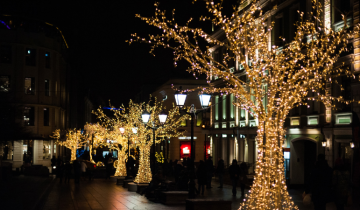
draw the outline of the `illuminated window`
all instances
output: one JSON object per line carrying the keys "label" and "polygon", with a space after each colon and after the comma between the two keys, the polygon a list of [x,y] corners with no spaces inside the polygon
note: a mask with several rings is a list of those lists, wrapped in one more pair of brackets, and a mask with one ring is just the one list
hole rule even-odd
{"label": "illuminated window", "polygon": [[222,117],[225,121],[226,117],[226,95],[223,95],[222,100]]}
{"label": "illuminated window", "polygon": [[235,127],[235,122],[233,121],[231,122],[230,122],[229,126],[231,127],[229,128]]}
{"label": "illuminated window", "polygon": [[352,123],[352,113],[338,113],[340,114],[335,114],[336,118],[336,124],[340,125],[343,124],[343,125]]}
{"label": "illuminated window", "polygon": [[28,66],[36,66],[36,49],[34,49],[26,48],[25,57],[26,57],[25,60],[25,64]]}
{"label": "illuminated window", "polygon": [[241,109],[240,116],[241,119],[244,119],[245,117],[246,112],[245,109]]}
{"label": "illuminated window", "polygon": [[35,78],[25,78],[24,85],[25,90],[25,94],[34,95],[35,93]]}
{"label": "illuminated window", "polygon": [[244,121],[240,121],[239,125],[241,126],[239,127],[245,127],[246,125],[245,119]]}
{"label": "illuminated window", "polygon": [[222,123],[222,128],[227,128],[227,123],[225,122]]}
{"label": "illuminated window", "polygon": [[232,93],[230,96],[230,104],[229,102],[230,108],[230,118],[233,119],[234,119],[235,112],[234,111],[235,106],[233,104],[234,100],[234,96]]}
{"label": "illuminated window", "polygon": [[215,123],[214,124],[214,128],[217,129],[219,128],[219,123],[217,122]]}
{"label": "illuminated window", "polygon": [[34,107],[25,107],[24,110],[24,122],[25,126],[34,126],[34,122],[35,114]]}
{"label": "illuminated window", "polygon": [[8,76],[0,76],[0,92],[9,92],[10,88],[10,77]]}
{"label": "illuminated window", "polygon": [[298,118],[291,118],[290,121],[290,125],[292,126],[296,126],[300,125],[300,118],[296,117]]}
{"label": "illuminated window", "polygon": [[222,138],[227,138],[227,134],[222,134]]}
{"label": "illuminated window", "polygon": [[183,120],[181,123],[182,128],[183,127],[186,127],[187,125],[187,120]]}
{"label": "illuminated window", "polygon": [[252,120],[251,121],[250,119],[249,124],[250,127],[254,127],[258,126],[258,120],[256,119]]}
{"label": "illuminated window", "polygon": [[319,121],[318,123],[319,119],[318,121],[319,117],[317,116],[308,116],[308,125],[318,125]]}
{"label": "illuminated window", "polygon": [[216,121],[219,120],[219,104],[218,106],[219,100],[219,96],[215,96],[215,119]]}

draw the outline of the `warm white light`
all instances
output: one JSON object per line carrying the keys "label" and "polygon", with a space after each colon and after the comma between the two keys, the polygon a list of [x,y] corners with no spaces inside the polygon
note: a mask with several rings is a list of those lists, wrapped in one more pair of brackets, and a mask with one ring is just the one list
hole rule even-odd
{"label": "warm white light", "polygon": [[121,134],[124,134],[125,130],[123,127],[120,127],[119,129]]}
{"label": "warm white light", "polygon": [[323,141],[322,143],[322,147],[326,147],[326,141]]}
{"label": "warm white light", "polygon": [[167,113],[164,111],[162,111],[159,115],[159,120],[161,124],[164,124],[166,121],[167,117]]}
{"label": "warm white light", "polygon": [[183,148],[183,154],[189,154],[190,152],[189,148],[188,147],[184,147],[186,148]]}
{"label": "warm white light", "polygon": [[137,127],[133,127],[135,128],[132,128],[132,132],[135,134],[137,134],[138,127],[137,129]]}
{"label": "warm white light", "polygon": [[351,148],[355,148],[355,143],[354,142],[350,142],[350,146]]}
{"label": "warm white light", "polygon": [[175,99],[177,107],[178,106],[184,106],[187,95],[185,94],[175,94]]}
{"label": "warm white light", "polygon": [[201,104],[202,107],[206,107],[210,106],[210,103],[211,95],[207,94],[203,94],[199,95],[199,97]]}
{"label": "warm white light", "polygon": [[147,123],[148,122],[150,117],[150,113],[149,113],[146,111],[144,111],[142,115],[142,119],[143,123]]}

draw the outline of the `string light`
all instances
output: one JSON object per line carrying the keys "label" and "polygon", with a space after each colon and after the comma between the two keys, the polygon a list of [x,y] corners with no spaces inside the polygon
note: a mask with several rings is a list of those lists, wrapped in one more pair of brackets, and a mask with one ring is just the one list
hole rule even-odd
{"label": "string light", "polygon": [[80,129],[79,130],[75,129],[69,130],[66,131],[66,140],[64,141],[60,141],[60,129],[56,129],[50,137],[56,140],[55,144],[62,146],[64,146],[69,149],[71,150],[71,161],[77,160],[76,159],[76,150],[80,148],[87,142],[85,138]]}
{"label": "string light", "polygon": [[[159,5],[155,2],[155,15],[151,17],[136,16],[150,25],[162,30],[162,34],[150,35],[148,39],[140,37],[136,34],[132,34],[132,39],[128,40],[129,44],[136,42],[151,44],[150,54],[158,47],[170,48],[173,52],[175,67],[181,58],[185,60],[191,65],[187,70],[196,77],[204,73],[211,87],[199,88],[203,92],[223,95],[233,94],[236,98],[234,104],[250,113],[254,118],[258,119],[257,142],[259,153],[255,170],[255,177],[251,189],[241,205],[240,209],[298,209],[289,195],[285,182],[282,148],[285,132],[284,123],[289,112],[292,108],[302,105],[307,105],[309,101],[323,102],[326,106],[334,109],[337,102],[349,104],[355,100],[346,100],[341,96],[336,97],[328,94],[328,84],[335,84],[344,89],[338,78],[342,76],[360,79],[358,76],[354,75],[344,62],[337,62],[341,54],[349,51],[347,45],[350,39],[359,36],[359,25],[354,25],[352,31],[346,24],[347,16],[343,15],[344,27],[338,31],[326,28],[318,15],[322,14],[322,6],[318,1],[313,0],[313,11],[309,13],[310,18],[304,19],[304,12],[299,12],[300,19],[296,24],[297,29],[293,40],[281,47],[275,46],[269,47],[270,39],[274,23],[268,24],[267,19],[276,12],[276,7],[271,11],[264,13],[256,4],[260,2],[254,1],[247,10],[235,10],[229,18],[222,14],[222,3],[215,3],[211,0],[205,0],[207,9],[213,17],[200,17],[201,21],[209,20],[223,31],[226,39],[219,41],[199,28],[190,28],[191,18],[184,27],[179,25],[175,22],[175,9],[172,13],[172,19],[168,19],[164,11],[159,9]],[[220,62],[212,56],[214,50],[213,46],[225,47],[228,53],[224,53]],[[237,72],[232,72],[230,63],[241,63],[242,69]],[[209,43],[205,50],[198,45],[198,39],[203,39]],[[225,82],[223,87],[210,84],[215,79]],[[246,74],[246,80],[241,79],[234,73],[242,73]],[[279,37],[283,42],[286,39]]]}

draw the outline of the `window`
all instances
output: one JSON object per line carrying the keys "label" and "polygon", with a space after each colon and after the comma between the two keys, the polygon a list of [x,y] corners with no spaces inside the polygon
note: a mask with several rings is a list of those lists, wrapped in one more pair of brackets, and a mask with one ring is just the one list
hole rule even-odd
{"label": "window", "polygon": [[340,0],[342,1],[337,0],[333,0],[332,3],[332,22],[334,23],[338,23],[336,22],[342,21],[342,14],[345,14],[345,12],[349,12],[352,8],[350,6],[350,0]]}
{"label": "window", "polygon": [[0,46],[0,63],[11,63],[12,61],[12,51],[11,46]]}
{"label": "window", "polygon": [[202,124],[202,117],[203,117],[201,112],[197,114],[196,122],[196,126],[201,126]]}
{"label": "window", "polygon": [[45,68],[50,68],[51,65],[50,52],[46,52],[45,55]]}
{"label": "window", "polygon": [[235,122],[233,121],[229,123],[230,128],[236,127],[235,126]]}
{"label": "window", "polygon": [[227,128],[227,123],[225,122],[222,123],[222,128]]}
{"label": "window", "polygon": [[36,66],[36,50],[34,49],[26,48],[26,53],[25,51],[26,58],[25,62],[27,66]]}
{"label": "window", "polygon": [[25,78],[25,94],[27,94],[34,95],[35,93],[35,78],[32,78],[28,77],[30,78]]}
{"label": "window", "polygon": [[300,125],[300,118],[291,118],[290,121],[290,125],[292,126],[296,126]]}
{"label": "window", "polygon": [[246,121],[244,120],[242,122],[241,120],[239,124],[240,126],[241,127],[246,127]]}
{"label": "window", "polygon": [[183,120],[181,123],[182,128],[183,127],[186,127],[187,125],[187,120]]}
{"label": "window", "polygon": [[45,82],[45,96],[50,96],[50,81],[46,79]]}
{"label": "window", "polygon": [[0,76],[0,92],[9,92],[10,88],[10,77],[8,76]]}
{"label": "window", "polygon": [[226,95],[223,95],[222,102],[222,117],[225,121],[226,117]]}
{"label": "window", "polygon": [[222,138],[227,138],[227,134],[222,134]]}
{"label": "window", "polygon": [[245,109],[241,109],[240,113],[240,117],[241,119],[245,119],[245,113],[246,115]]}
{"label": "window", "polygon": [[219,96],[215,96],[215,119],[216,121],[219,120],[219,104],[218,106],[219,100]]}
{"label": "window", "polygon": [[308,116],[308,125],[318,125],[319,121],[319,117],[317,116]]}
{"label": "window", "polygon": [[249,125],[250,127],[254,127],[258,126],[258,122],[257,119],[254,119],[249,121]]}
{"label": "window", "polygon": [[34,117],[35,119],[34,107],[25,107],[24,110],[24,122],[25,126],[34,126],[34,120],[35,122]]}
{"label": "window", "polygon": [[338,113],[340,114],[335,114],[336,116],[336,124],[339,125],[343,124],[343,125],[352,123],[352,113]]}
{"label": "window", "polygon": [[49,120],[49,108],[44,108],[44,126],[49,126],[50,125]]}
{"label": "window", "polygon": [[49,141],[43,140],[43,159],[50,159],[51,151],[51,145]]}
{"label": "window", "polygon": [[215,123],[214,124],[214,128],[217,129],[219,128],[219,123],[217,122]]}
{"label": "window", "polygon": [[230,110],[230,118],[233,119],[234,119],[235,112],[234,111],[235,106],[233,104],[234,100],[234,96],[232,93],[230,96],[230,104],[229,102]]}

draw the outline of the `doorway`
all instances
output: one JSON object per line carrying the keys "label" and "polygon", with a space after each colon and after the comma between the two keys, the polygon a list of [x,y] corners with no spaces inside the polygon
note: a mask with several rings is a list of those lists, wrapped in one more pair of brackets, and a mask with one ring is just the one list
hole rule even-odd
{"label": "doorway", "polygon": [[314,167],[316,161],[317,151],[317,146],[316,141],[304,139],[299,139],[291,142],[290,153],[290,184],[295,185],[301,185],[306,186],[310,183],[311,173]]}

